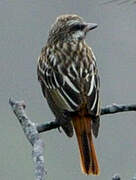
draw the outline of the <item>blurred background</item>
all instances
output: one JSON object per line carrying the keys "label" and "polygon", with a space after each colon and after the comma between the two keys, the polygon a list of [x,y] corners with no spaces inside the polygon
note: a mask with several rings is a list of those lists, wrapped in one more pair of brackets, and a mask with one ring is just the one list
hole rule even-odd
{"label": "blurred background", "polygon": [[[96,56],[101,78],[101,94],[103,106],[114,103],[123,104],[127,104],[136,103],[136,6],[130,3],[126,3],[121,5],[116,1],[112,3],[104,4],[105,0],[41,0],[1,0],[0,3],[0,180],[34,180],[33,165],[31,155],[31,146],[26,139],[18,122],[12,112],[8,103],[9,97],[13,97],[19,100],[24,100],[27,106],[27,114],[31,119],[37,123],[41,123],[55,120],[50,111],[46,102],[42,96],[40,85],[37,80],[36,66],[38,57],[42,48],[46,42],[48,35],[48,30],[58,15],[69,13],[75,13],[81,15],[86,21],[96,23],[100,26],[95,30],[89,33],[87,37],[87,42],[92,48]],[[61,134],[56,130],[41,134],[41,136],[45,143],[45,165],[48,171],[47,180],[57,180],[62,179],[69,180],[90,180],[107,180],[111,179],[112,175],[116,173],[120,173],[123,180],[127,180],[136,174],[136,113],[132,112],[101,116],[101,125],[99,135],[95,142],[96,149],[100,164],[101,171],[100,176],[86,176],[81,173],[76,138],[67,138],[62,132]]]}

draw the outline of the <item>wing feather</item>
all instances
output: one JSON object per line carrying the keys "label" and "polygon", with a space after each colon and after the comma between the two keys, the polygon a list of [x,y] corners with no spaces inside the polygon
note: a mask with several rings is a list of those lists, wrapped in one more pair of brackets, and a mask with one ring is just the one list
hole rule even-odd
{"label": "wing feather", "polygon": [[[79,106],[81,102],[80,101],[80,90],[73,81],[72,77],[69,76],[65,74],[63,74],[63,67],[61,70],[61,66],[59,63],[55,68],[52,63],[52,66],[46,61],[41,58],[39,58],[39,60],[37,68],[38,77],[39,81],[41,81],[45,84],[46,88],[45,90],[50,91],[50,93],[56,102],[59,96],[59,100],[58,102],[62,101],[62,103],[57,104],[61,106],[61,108],[64,108],[70,111],[75,111]],[[52,57],[55,58],[55,56]],[[57,67],[58,69],[58,70],[56,69]],[[51,59],[53,62],[52,58]],[[46,94],[45,92],[44,94]],[[62,105],[63,103],[63,107]],[[49,59],[48,60],[49,62]]]}

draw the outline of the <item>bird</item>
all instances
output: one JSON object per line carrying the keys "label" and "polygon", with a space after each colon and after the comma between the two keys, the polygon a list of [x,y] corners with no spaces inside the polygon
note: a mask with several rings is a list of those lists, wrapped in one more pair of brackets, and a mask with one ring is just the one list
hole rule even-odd
{"label": "bird", "polygon": [[92,50],[88,45],[85,40],[88,32],[96,28],[97,24],[93,23],[89,23],[85,22],[83,18],[78,15],[74,14],[65,14],[59,16],[51,27],[49,31],[48,38],[44,47],[42,48],[41,53],[38,59],[37,67],[37,71],[38,79],[40,83],[43,94],[49,106],[55,117],[55,121],[58,122],[68,137],[72,137],[75,131],[79,148],[80,159],[81,169],[84,174],[89,175],[99,175],[100,170],[96,152],[95,147],[93,142],[93,138],[92,133],[96,137],[98,136],[100,121],[100,79],[96,62],[95,56]]}

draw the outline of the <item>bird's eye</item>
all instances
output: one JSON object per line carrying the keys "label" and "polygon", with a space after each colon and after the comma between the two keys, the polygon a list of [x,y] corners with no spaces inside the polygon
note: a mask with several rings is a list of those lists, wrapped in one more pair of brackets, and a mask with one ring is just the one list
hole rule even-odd
{"label": "bird's eye", "polygon": [[85,25],[83,24],[75,24],[77,25],[73,25],[71,29],[71,31],[83,30],[85,27]]}

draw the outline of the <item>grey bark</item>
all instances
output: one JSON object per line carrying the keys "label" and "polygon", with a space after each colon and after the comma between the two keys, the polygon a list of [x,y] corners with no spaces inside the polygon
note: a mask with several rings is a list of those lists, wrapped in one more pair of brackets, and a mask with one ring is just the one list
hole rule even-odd
{"label": "grey bark", "polygon": [[9,102],[11,106],[13,111],[20,123],[25,135],[32,146],[32,156],[34,164],[35,174],[36,180],[45,180],[45,176],[46,172],[44,166],[44,155],[43,157],[44,144],[42,140],[40,138],[39,134],[37,130],[36,124],[31,121],[27,116],[25,112],[25,105],[23,101],[15,101],[11,99],[10,98]]}
{"label": "grey bark", "polygon": [[[28,118],[25,112],[25,106],[26,108],[24,101],[16,101],[10,98],[9,100],[9,104],[10,104],[13,111],[15,115],[19,121],[26,136],[26,137],[32,146],[32,156],[34,164],[35,174],[36,180],[45,180],[46,175],[47,173],[44,166],[44,158],[43,154],[44,148],[44,144],[42,140],[40,138],[39,133],[41,133],[53,129],[61,127],[59,123],[54,121],[49,123],[38,125],[37,125]],[[130,105],[120,105],[114,104],[105,107],[101,109],[101,115],[112,114],[121,112],[132,111],[136,111],[136,104]],[[118,175],[114,175],[112,178],[112,180],[121,180],[120,176]]]}

